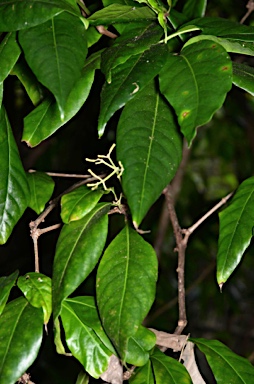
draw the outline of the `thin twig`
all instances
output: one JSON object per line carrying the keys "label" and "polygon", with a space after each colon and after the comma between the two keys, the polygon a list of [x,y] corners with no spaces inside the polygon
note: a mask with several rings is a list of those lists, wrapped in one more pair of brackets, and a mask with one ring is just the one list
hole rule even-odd
{"label": "thin twig", "polygon": [[164,191],[165,196],[167,204],[169,215],[172,225],[176,242],[176,250],[178,253],[178,266],[177,270],[178,274],[178,294],[179,314],[178,325],[175,331],[175,334],[181,334],[187,323],[186,313],[185,294],[184,269],[185,263],[185,252],[187,245],[189,237],[208,217],[226,203],[233,193],[229,194],[225,197],[210,210],[200,219],[197,222],[187,229],[182,229],[179,224],[177,216],[175,211],[173,198],[171,192],[171,186],[169,185]]}
{"label": "thin twig", "polygon": [[188,239],[191,234],[210,216],[216,211],[223,205],[224,205],[233,194],[233,192],[232,192],[228,194],[228,195],[221,199],[222,200],[218,203],[210,210],[195,223],[190,227],[187,229],[182,229],[182,233],[185,235],[183,240],[186,244],[187,246]]}
{"label": "thin twig", "polygon": [[45,219],[52,210],[56,207],[60,200],[62,196],[76,189],[80,186],[88,183],[95,180],[93,177],[91,177],[76,183],[67,189],[62,193],[58,196],[49,202],[49,204],[45,210],[41,213],[35,221],[31,221],[29,225],[30,229],[30,234],[32,238],[34,246],[35,268],[35,272],[39,273],[39,262],[38,243],[38,239],[40,235],[55,229],[59,228],[62,224],[56,224],[46,228],[42,229],[38,228],[38,227]]}
{"label": "thin twig", "polygon": [[[118,37],[117,35],[107,30],[103,25],[98,25],[100,26],[96,26],[96,28],[100,34],[105,35],[109,37],[114,39]],[[81,13],[83,17],[87,18],[91,14],[89,10],[86,6],[83,0],[79,0],[78,3],[81,9]]]}
{"label": "thin twig", "polygon": [[[184,139],[183,146],[182,155],[182,159],[178,169],[171,183],[172,196],[174,203],[177,199],[181,188],[183,179],[190,154],[190,149],[186,139]],[[164,240],[169,223],[169,218],[166,201],[164,201],[159,220],[157,234],[156,239],[154,244],[154,248],[157,255],[158,259],[160,259],[161,251]]]}
{"label": "thin twig", "polygon": [[164,191],[165,196],[167,204],[169,215],[172,225],[175,237],[177,247],[176,250],[178,253],[178,265],[177,269],[178,277],[178,295],[179,313],[178,324],[175,330],[174,334],[180,335],[187,324],[187,322],[185,296],[185,253],[186,245],[183,241],[183,236],[181,228],[179,224],[174,205],[173,199],[171,193],[171,186],[169,185]]}
{"label": "thin twig", "polygon": [[[72,178],[79,178],[84,179],[91,178],[91,175],[77,174],[58,173],[56,172],[43,172],[46,174],[53,177],[57,177]],[[37,171],[33,169],[29,169],[28,172],[29,173],[33,173],[37,172]]]}
{"label": "thin twig", "polygon": [[100,34],[107,36],[113,39],[117,38],[118,36],[115,34],[107,30],[103,25],[98,25],[100,26],[96,26],[96,28]]}
{"label": "thin twig", "polygon": [[243,17],[240,22],[240,24],[243,24],[245,21],[250,15],[254,10],[254,2],[253,0],[249,0],[246,6],[247,10],[248,9],[246,13]]}

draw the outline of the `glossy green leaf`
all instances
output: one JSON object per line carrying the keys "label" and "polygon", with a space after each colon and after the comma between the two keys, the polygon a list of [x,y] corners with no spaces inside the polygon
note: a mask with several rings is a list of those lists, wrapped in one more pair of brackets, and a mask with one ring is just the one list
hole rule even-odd
{"label": "glossy green leaf", "polygon": [[115,353],[114,348],[111,343],[104,331],[102,327],[101,322],[99,318],[98,310],[95,302],[95,298],[91,296],[81,296],[77,297],[71,298],[65,300],[67,303],[82,320],[83,323],[94,331],[105,346],[113,353]]}
{"label": "glossy green leaf", "polygon": [[8,239],[14,227],[27,207],[27,200],[29,200],[29,190],[25,172],[20,159],[18,150],[8,119],[7,115],[3,107],[0,109],[0,159],[1,167],[0,190],[0,244],[4,244]]}
{"label": "glossy green leaf", "polygon": [[86,100],[90,92],[94,79],[95,70],[100,66],[100,51],[89,57],[84,66],[81,77],[77,82],[68,97],[64,120],[61,120],[59,109],[53,97],[50,97],[42,103],[24,119],[24,130],[22,140],[26,142],[29,146],[34,147],[54,133],[58,129],[71,119],[80,109]]}
{"label": "glossy green leaf", "polygon": [[33,210],[39,215],[44,209],[46,204],[49,200],[53,192],[54,188],[54,182],[51,177],[44,173],[40,172],[33,173],[28,173],[27,176],[30,192],[30,201],[28,205]]}
{"label": "glossy green leaf", "polygon": [[153,11],[148,7],[135,7],[126,5],[116,4],[112,4],[107,7],[103,8],[103,9],[96,12],[87,19],[91,25],[104,25],[102,24],[110,25],[116,23],[126,23],[138,21],[139,22],[150,20],[155,20],[156,17]]}
{"label": "glossy green leaf", "polygon": [[168,54],[167,46],[164,44],[152,45],[151,48],[137,55],[132,56],[124,63],[118,66],[112,70],[112,81],[110,85],[106,83],[103,87],[101,94],[101,107],[98,124],[99,137],[103,135],[107,122],[116,111],[124,106],[126,102],[137,96],[138,92],[152,80],[160,71],[164,65]]}
{"label": "glossy green leaf", "polygon": [[0,45],[0,69],[1,67],[0,76],[0,82],[2,83],[4,80],[9,74],[17,61],[21,51],[19,46],[16,40],[16,35],[14,32],[6,34]]}
{"label": "glossy green leaf", "polygon": [[155,384],[163,384],[165,383],[170,384],[191,384],[192,382],[188,372],[184,366],[179,362],[171,357],[167,356],[158,349],[156,348],[151,356],[152,365],[155,378]]}
{"label": "glossy green leaf", "polygon": [[103,194],[103,190],[97,190],[93,191],[85,186],[80,186],[80,187],[69,193],[65,195],[61,198],[61,217],[64,223],[68,223],[72,221],[79,220],[91,211],[96,205]]}
{"label": "glossy green leaf", "polygon": [[0,277],[0,316],[3,311],[9,296],[11,290],[15,283],[19,273],[20,272],[16,271],[15,272],[8,276],[6,276]]}
{"label": "glossy green leaf", "polygon": [[52,311],[52,288],[51,279],[43,274],[34,272],[30,272],[24,276],[20,276],[17,283],[18,286],[30,304],[36,308],[42,308],[44,315],[44,324],[47,324],[51,315]]}
{"label": "glossy green leaf", "polygon": [[177,113],[178,119],[181,129],[189,144],[191,143],[195,136],[197,127],[205,124],[211,119],[216,110],[220,108],[224,101],[226,96],[232,85],[232,64],[230,58],[224,48],[212,41],[204,40],[183,48],[180,55],[169,55],[166,63],[160,75],[160,89]]}
{"label": "glossy green leaf", "polygon": [[[190,39],[185,43],[184,47],[202,40],[211,40],[219,44],[228,52],[237,53],[247,55],[254,56],[254,46],[252,42],[247,42],[243,41],[224,38],[218,37],[211,35],[199,35]],[[234,66],[234,61],[233,64]]]}
{"label": "glossy green leaf", "polygon": [[157,278],[157,257],[151,245],[144,241],[142,237],[135,231],[127,226],[115,237],[106,250],[100,262],[97,274],[96,288],[97,296],[97,302],[101,320],[104,328],[113,343],[120,354],[123,361],[125,361],[126,357],[128,342],[130,337],[134,337],[141,323],[148,312],[153,302],[155,294],[155,286]]}
{"label": "glossy green leaf", "polygon": [[67,301],[63,301],[61,316],[65,333],[66,342],[73,356],[80,361],[84,368],[92,377],[97,378],[107,369],[110,357],[112,352],[107,349],[93,330],[85,324],[82,317],[82,312],[77,314],[71,305]]}
{"label": "glossy green leaf", "polygon": [[25,60],[22,56],[15,65],[11,72],[12,75],[16,75],[24,87],[28,95],[32,102],[35,106],[39,104],[42,101],[44,92],[44,87],[38,81],[36,77],[27,64]]}
{"label": "glossy green leaf", "polygon": [[191,19],[204,16],[207,4],[207,0],[188,0],[184,2],[183,13],[190,19]]}
{"label": "glossy green leaf", "polygon": [[94,268],[98,261],[104,247],[107,235],[108,225],[108,217],[107,213],[111,204],[100,203],[82,219],[63,226],[57,244],[53,268],[53,276],[52,280],[53,286],[53,303],[54,319],[59,315],[62,301],[67,297],[81,284]]}
{"label": "glossy green leaf", "polygon": [[160,195],[163,189],[170,181],[173,177],[178,167],[181,158],[182,150],[181,138],[178,132],[174,114],[170,107],[156,90],[153,81],[149,85],[139,92],[135,99],[129,102],[125,107],[120,118],[117,129],[117,157],[122,163],[125,169],[122,178],[122,186],[130,207],[133,221],[137,228],[151,206]]}
{"label": "glossy green leaf", "polygon": [[113,45],[102,53],[102,60],[101,71],[105,74],[107,82],[111,84],[111,72],[114,68],[123,63],[127,61],[130,57],[134,55],[139,54],[150,48],[151,45],[156,43],[160,40],[162,33],[161,28],[157,24],[153,23],[142,27],[143,28],[138,27],[130,30],[125,33],[117,39]]}
{"label": "glossy green leaf", "polygon": [[29,29],[25,30],[19,32],[19,41],[24,51],[26,60],[40,82],[48,88],[52,92],[56,99],[60,111],[61,119],[64,119],[67,100],[69,95],[77,80],[81,77],[81,73],[87,53],[87,45],[84,26],[80,20],[74,16],[67,13],[62,13],[44,23]]}
{"label": "glossy green leaf", "polygon": [[252,95],[253,97],[254,95],[254,68],[244,64],[237,63],[233,63],[233,84],[246,91]]}
{"label": "glossy green leaf", "polygon": [[140,325],[135,335],[129,338],[128,343],[125,360],[126,362],[137,366],[143,366],[148,362],[149,358],[149,351],[155,346],[156,342],[156,337],[154,333],[148,329]]}
{"label": "glossy green leaf", "polygon": [[217,265],[217,280],[220,285],[226,282],[229,277],[233,272],[240,262],[245,251],[249,245],[253,235],[254,217],[254,212],[252,208],[254,203],[254,177],[250,177],[241,184],[237,190],[229,206],[219,214],[220,222],[219,242],[218,246]]}
{"label": "glossy green leaf", "polygon": [[156,384],[154,378],[153,372],[152,369],[151,360],[149,360],[145,365],[141,367],[136,369],[129,380],[130,384]]}
{"label": "glossy green leaf", "polygon": [[203,18],[197,18],[184,25],[190,24],[194,25],[198,27],[202,30],[203,34],[210,35],[214,35],[220,37],[224,37],[237,40],[248,41],[254,41],[254,27],[247,26],[230,20],[217,17],[207,17]]}
{"label": "glossy green leaf", "polygon": [[230,349],[220,342],[216,340],[209,340],[201,338],[191,338],[190,340],[195,343],[200,350],[204,353],[210,366],[212,370],[217,383],[220,384],[228,383],[241,384],[249,384],[254,381],[254,368],[252,364],[246,359],[234,353]]}
{"label": "glossy green leaf", "polygon": [[18,379],[31,365],[37,357],[42,340],[43,320],[43,314],[41,309],[35,308],[29,304],[25,298],[21,297],[21,298],[16,299],[7,304],[0,318],[0,372],[1,382],[10,384],[15,383]]}
{"label": "glossy green leaf", "polygon": [[31,27],[42,23],[48,20],[54,16],[64,11],[66,11],[80,16],[80,12],[77,4],[73,2],[72,5],[69,1],[61,0],[22,0],[24,1],[16,0],[0,0],[0,30],[6,32],[10,31],[14,31]]}

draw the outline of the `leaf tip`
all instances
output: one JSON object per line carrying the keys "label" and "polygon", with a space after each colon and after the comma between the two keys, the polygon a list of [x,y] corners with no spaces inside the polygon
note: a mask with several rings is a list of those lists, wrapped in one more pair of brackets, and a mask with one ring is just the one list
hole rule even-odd
{"label": "leaf tip", "polygon": [[224,283],[219,283],[220,294],[221,292],[222,294],[222,291]]}
{"label": "leaf tip", "polygon": [[133,221],[133,225],[136,231],[137,229],[138,231],[138,223],[135,221]]}
{"label": "leaf tip", "polygon": [[29,148],[32,148],[32,144],[27,140],[22,139],[22,142],[26,143]]}
{"label": "leaf tip", "polygon": [[98,135],[99,139],[103,136],[105,129],[106,124],[102,124],[104,125],[98,127]]}

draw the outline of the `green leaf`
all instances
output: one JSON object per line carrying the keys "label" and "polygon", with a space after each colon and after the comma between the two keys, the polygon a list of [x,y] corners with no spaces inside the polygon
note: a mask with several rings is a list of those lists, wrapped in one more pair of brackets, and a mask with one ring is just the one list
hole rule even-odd
{"label": "green leaf", "polygon": [[230,20],[216,17],[207,17],[203,18],[199,18],[192,20],[188,23],[184,25],[190,24],[199,27],[205,35],[214,35],[219,37],[223,37],[237,40],[248,41],[254,41],[254,27],[247,26]]}
{"label": "green leaf", "polygon": [[252,95],[253,97],[254,95],[254,68],[244,64],[237,63],[233,63],[233,84],[246,91]]}
{"label": "green leaf", "polygon": [[99,41],[99,40],[102,36],[95,27],[89,27],[87,31],[86,32],[86,36],[87,44],[88,48],[95,44],[95,43]]}
{"label": "green leaf", "polygon": [[14,31],[31,27],[42,23],[50,19],[54,16],[64,11],[72,13],[75,15],[80,16],[80,12],[78,7],[76,3],[63,0],[26,0],[22,1],[18,0],[0,0],[0,30],[6,32],[10,31]]}
{"label": "green leaf", "polygon": [[61,328],[59,318],[57,317],[54,321],[54,342],[56,347],[56,351],[59,355],[60,354],[67,356],[70,356],[71,354],[66,352],[61,337]]}
{"label": "green leaf", "polygon": [[207,0],[188,0],[184,2],[183,13],[189,18],[187,19],[192,19],[196,17],[202,17],[204,16],[207,4]]}
{"label": "green leaf", "polygon": [[16,271],[15,272],[8,276],[6,276],[0,277],[0,316],[3,311],[5,307],[7,301],[11,290],[15,283],[19,273],[20,272]]}
{"label": "green leaf", "polygon": [[84,323],[82,315],[82,312],[76,313],[72,306],[68,302],[63,301],[61,316],[65,332],[66,342],[73,356],[80,361],[84,368],[92,377],[97,378],[107,369],[110,356],[113,353],[107,349],[93,330]]}
{"label": "green leaf", "polygon": [[217,383],[220,384],[228,383],[241,384],[249,384],[254,381],[254,368],[252,364],[246,359],[234,353],[230,349],[220,342],[216,340],[208,340],[201,338],[191,338],[190,341],[194,342],[197,346],[205,355],[210,366],[212,370]]}
{"label": "green leaf", "polygon": [[16,75],[24,87],[28,95],[32,102],[35,106],[37,105],[42,101],[44,92],[45,92],[44,88],[38,81],[36,77],[27,64],[25,60],[22,56],[18,61],[13,68],[11,72],[12,75]]}
{"label": "green leaf", "polygon": [[103,9],[96,12],[87,19],[91,25],[104,25],[102,24],[110,25],[116,23],[128,23],[137,21],[139,22],[151,20],[155,20],[156,18],[154,12],[147,7],[135,7],[126,5],[116,4],[112,4]]}
{"label": "green leaf", "polygon": [[169,14],[167,17],[168,20],[175,30],[177,29],[185,23],[189,22],[188,21],[188,18],[183,13],[179,12],[174,9],[171,9]]}
{"label": "green leaf", "polygon": [[252,42],[247,42],[243,41],[224,38],[217,37],[212,35],[199,35],[190,39],[185,43],[184,47],[188,47],[187,46],[202,40],[211,40],[219,44],[228,52],[237,53],[247,55],[254,56],[254,47]]}
{"label": "green leaf", "polygon": [[102,327],[94,297],[90,296],[80,296],[78,297],[70,298],[65,300],[72,308],[79,317],[82,318],[83,323],[94,331],[105,346],[115,355],[115,350],[107,336]]}
{"label": "green leaf", "polygon": [[50,97],[42,103],[24,119],[24,130],[22,140],[26,142],[29,146],[34,147],[54,133],[58,129],[71,119],[72,117],[76,115],[86,100],[90,92],[94,79],[95,70],[99,68],[101,52],[98,52],[88,58],[82,71],[82,75],[73,88],[68,98],[65,111],[65,116],[64,120],[61,120],[59,109],[54,99]]}
{"label": "green leaf", "polygon": [[30,304],[36,308],[42,308],[44,315],[44,324],[47,324],[51,315],[52,311],[52,296],[51,279],[43,274],[34,272],[30,272],[24,276],[20,276],[17,283],[18,286]]}
{"label": "green leaf", "polygon": [[1,167],[0,190],[0,244],[4,244],[8,239],[14,227],[27,207],[27,199],[29,199],[29,190],[25,172],[20,159],[18,149],[14,138],[11,129],[6,113],[3,106],[0,111],[0,159]]}
{"label": "green leaf", "polygon": [[78,376],[75,384],[88,384],[89,382],[89,377],[87,373],[82,370],[79,374]]}
{"label": "green leaf", "polygon": [[111,204],[100,203],[82,219],[63,226],[57,244],[53,268],[53,303],[54,319],[58,316],[61,310],[61,302],[67,297],[81,284],[94,268],[98,261],[104,247],[107,235],[108,225],[108,217],[107,213]]}
{"label": "green leaf", "polygon": [[118,66],[112,70],[112,84],[104,84],[101,94],[101,107],[98,124],[98,128],[99,136],[102,136],[104,132],[106,124],[113,114],[119,109],[123,107],[126,103],[128,101],[135,97],[141,89],[149,83],[160,71],[164,65],[168,54],[168,50],[165,44],[152,45],[151,48],[137,55],[132,56],[124,63]]}
{"label": "green leaf", "polygon": [[183,48],[179,57],[173,54],[168,56],[168,59],[160,75],[160,89],[177,113],[179,124],[184,135],[190,145],[196,134],[196,128],[208,122],[212,117],[216,110],[220,108],[224,101],[227,93],[231,88],[232,84],[232,64],[230,58],[224,48],[214,42],[204,40]]}
{"label": "green leaf", "polygon": [[131,56],[142,53],[147,49],[149,49],[152,44],[158,43],[162,34],[161,28],[157,24],[153,23],[140,28],[138,27],[130,30],[115,40],[115,43],[109,48],[102,53],[102,60],[101,71],[105,74],[107,82],[111,84],[111,72],[114,68],[123,63],[127,61]]}
{"label": "green leaf", "polygon": [[6,34],[0,45],[0,66],[1,70],[0,75],[0,82],[2,83],[4,80],[9,74],[17,61],[21,51],[19,46],[16,40],[16,32],[15,34],[14,32]]}
{"label": "green leaf", "polygon": [[252,208],[254,203],[254,177],[250,177],[241,184],[237,190],[229,206],[219,214],[220,222],[219,242],[218,246],[217,265],[217,280],[220,285],[226,282],[229,277],[241,261],[243,254],[249,245],[253,235],[254,217],[254,212]]}
{"label": "green leaf", "polygon": [[128,363],[138,366],[143,366],[148,362],[149,358],[149,351],[155,346],[156,342],[156,337],[154,333],[148,329],[140,325],[137,331],[134,336],[129,338],[125,361]]}
{"label": "green leaf", "polygon": [[154,378],[151,364],[151,360],[149,360],[145,365],[141,367],[136,369],[129,380],[130,384],[156,384],[154,380]]}
{"label": "green leaf", "polygon": [[175,121],[175,117],[170,107],[156,90],[153,81],[149,85],[139,92],[135,99],[127,103],[120,118],[117,129],[117,157],[122,163],[125,169],[122,178],[122,186],[130,207],[135,227],[138,227],[144,217],[151,206],[160,195],[163,189],[170,181],[173,177],[178,167],[181,158],[182,150],[181,139]]}
{"label": "green leaf", "polygon": [[43,317],[42,310],[35,308],[28,303],[25,298],[21,297],[12,301],[6,305],[5,309],[0,318],[0,375],[2,383],[15,383],[18,379],[31,365],[37,357],[42,340],[42,331]]}
{"label": "green leaf", "polygon": [[100,262],[97,274],[96,290],[97,294],[97,302],[101,320],[105,330],[121,356],[122,360],[126,362],[126,356],[129,338],[134,337],[141,323],[148,312],[153,302],[155,294],[155,288],[157,277],[157,257],[152,247],[135,231],[127,226],[115,237],[106,250]]}
{"label": "green leaf", "polygon": [[151,358],[156,384],[164,384],[165,382],[168,384],[191,384],[192,382],[188,372],[184,366],[179,362],[171,357],[167,356],[156,348],[151,356]]}
{"label": "green leaf", "polygon": [[32,209],[39,215],[44,209],[46,204],[50,198],[53,192],[54,188],[54,182],[51,177],[42,172],[37,172],[33,173],[27,173],[27,178],[29,186],[30,192],[30,201],[28,206]]}
{"label": "green leaf", "polygon": [[70,93],[76,82],[81,76],[81,72],[87,53],[87,44],[85,36],[85,30],[81,21],[77,18],[67,13],[63,13],[35,27],[25,30],[19,32],[19,41],[24,51],[27,62],[40,82],[48,88],[52,92],[56,99],[60,111],[61,119],[64,119],[67,100]]}
{"label": "green leaf", "polygon": [[[133,6],[135,0],[102,0],[102,2],[104,6],[105,7],[106,7],[112,4],[119,4]],[[135,2],[135,6],[142,6],[142,5],[137,3],[137,5]]]}
{"label": "green leaf", "polygon": [[1,108],[3,96],[3,83],[0,83],[0,110]]}
{"label": "green leaf", "polygon": [[93,191],[85,186],[80,186],[80,187],[69,193],[65,195],[61,198],[61,217],[64,223],[68,223],[72,221],[79,220],[91,211],[96,205],[103,194],[103,190],[97,190]]}

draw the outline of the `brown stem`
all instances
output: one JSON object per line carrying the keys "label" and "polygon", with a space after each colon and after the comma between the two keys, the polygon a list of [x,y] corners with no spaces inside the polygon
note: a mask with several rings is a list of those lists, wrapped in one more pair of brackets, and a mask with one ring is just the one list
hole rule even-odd
{"label": "brown stem", "polygon": [[[184,138],[182,154],[182,159],[179,167],[176,173],[174,178],[171,183],[172,197],[175,203],[176,199],[177,200],[179,193],[181,189],[183,178],[189,158],[190,154],[190,148],[188,148],[188,143]],[[158,225],[158,229],[156,239],[154,244],[154,248],[157,255],[158,259],[160,259],[161,251],[164,240],[169,223],[169,218],[166,200],[163,205]]]}
{"label": "brown stem", "polygon": [[173,229],[176,242],[176,250],[178,253],[178,265],[177,269],[178,277],[178,294],[179,314],[178,325],[174,333],[180,335],[187,324],[185,296],[185,252],[187,245],[189,237],[198,227],[202,223],[213,213],[218,210],[221,206],[225,204],[232,195],[232,192],[225,197],[210,210],[200,219],[194,224],[186,230],[182,230],[179,224],[175,209],[170,184],[164,191],[165,196],[170,219],[172,224]]}
{"label": "brown stem", "polygon": [[[50,176],[57,177],[74,178],[86,179],[91,177],[91,175],[77,174],[68,174],[64,173],[50,172],[43,172],[46,174]],[[37,172],[37,171],[33,169],[29,169],[28,172],[29,173],[33,173]]]}
{"label": "brown stem", "polygon": [[107,36],[113,39],[117,38],[118,36],[115,34],[107,30],[103,25],[98,25],[100,26],[96,26],[96,28],[100,34]]}
{"label": "brown stem", "polygon": [[54,199],[50,201],[48,206],[38,217],[35,221],[31,221],[29,225],[30,229],[30,234],[32,238],[34,246],[35,268],[35,272],[39,272],[39,262],[38,243],[38,239],[41,234],[45,233],[58,228],[60,227],[60,224],[56,224],[52,226],[42,229],[38,228],[38,227],[42,221],[43,222],[49,213],[56,207],[60,200],[62,196],[74,190],[80,186],[88,183],[95,180],[95,178],[94,177],[90,177],[76,183],[70,187],[61,194]]}
{"label": "brown stem", "polygon": [[172,224],[176,242],[176,250],[178,253],[178,265],[177,269],[178,277],[178,296],[179,312],[178,325],[175,330],[174,334],[180,335],[187,324],[186,310],[185,295],[185,254],[186,244],[184,244],[183,239],[182,231],[178,221],[171,192],[171,186],[169,185],[164,191],[168,209],[170,220]]}
{"label": "brown stem", "polygon": [[222,200],[218,203],[202,217],[195,223],[192,226],[185,230],[185,229],[182,230],[182,234],[183,232],[185,236],[184,237],[183,242],[187,245],[188,240],[190,235],[203,223],[206,219],[216,211],[223,205],[227,202],[227,201],[233,194],[233,192],[232,192],[228,194],[228,195],[221,199]]}
{"label": "brown stem", "polygon": [[[117,35],[107,30],[103,25],[98,25],[100,26],[96,26],[96,28],[100,34],[105,35],[109,37],[114,39],[118,37]],[[87,18],[90,14],[90,12],[88,8],[86,6],[83,0],[79,0],[79,4],[81,8],[81,12],[83,17]]]}
{"label": "brown stem", "polygon": [[247,10],[248,9],[246,13],[243,17],[240,22],[240,24],[243,24],[245,21],[250,15],[254,10],[254,2],[253,0],[249,0],[246,6]]}

